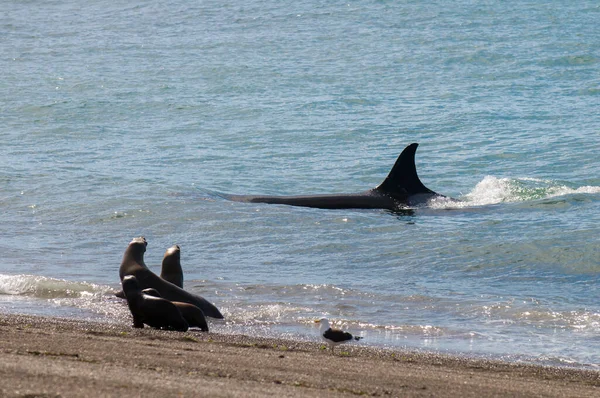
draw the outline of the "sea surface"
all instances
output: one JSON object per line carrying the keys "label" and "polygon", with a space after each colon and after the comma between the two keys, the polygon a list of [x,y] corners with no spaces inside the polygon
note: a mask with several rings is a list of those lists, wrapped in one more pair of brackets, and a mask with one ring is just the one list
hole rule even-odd
{"label": "sea surface", "polygon": [[[126,246],[136,235],[147,237],[146,264],[158,273],[164,251],[175,243],[181,246],[186,288],[216,303],[227,319],[209,322],[213,332],[318,340],[316,319],[326,315],[335,325],[365,337],[359,344],[388,348],[405,348],[552,365],[600,369],[600,6],[597,1],[536,0],[505,2],[441,1],[182,1],[2,1],[0,11],[0,311],[130,324],[128,307],[112,293],[119,288],[118,269]],[[225,201],[219,194],[315,194],[365,191],[381,183],[406,145],[419,142],[416,161],[420,179],[432,190],[456,198],[395,214],[382,210],[327,210]]]}

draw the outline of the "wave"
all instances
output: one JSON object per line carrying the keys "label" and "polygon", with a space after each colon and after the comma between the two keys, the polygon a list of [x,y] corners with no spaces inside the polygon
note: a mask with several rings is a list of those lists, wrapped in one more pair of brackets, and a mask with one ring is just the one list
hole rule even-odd
{"label": "wave", "polygon": [[486,176],[483,180],[478,183],[472,191],[464,195],[458,200],[446,198],[438,198],[434,199],[429,203],[430,207],[440,209],[464,208],[491,205],[503,203],[512,203],[547,199],[569,195],[582,194],[600,194],[600,187],[596,186],[585,186],[577,188],[572,188],[560,183],[550,180],[531,178],[500,178],[492,176]]}
{"label": "wave", "polygon": [[101,318],[105,321],[112,322],[122,322],[129,318],[128,310],[122,301],[114,296],[115,289],[109,286],[83,282],[76,282],[42,276],[30,275],[8,275],[0,274],[0,298],[5,305],[1,305],[5,310],[51,316],[64,316],[77,318],[96,319]]}
{"label": "wave", "polygon": [[[432,323],[421,323],[420,314],[424,311],[430,312],[428,318],[445,317],[469,318],[473,316],[490,324],[497,322],[525,327],[570,329],[582,333],[592,332],[597,333],[600,327],[600,314],[592,311],[561,311],[534,304],[530,305],[517,305],[518,301],[502,301],[492,304],[486,302],[466,304],[461,301],[452,301],[442,304],[437,298],[424,295],[380,294],[344,288],[328,284],[294,284],[290,285],[250,284],[235,284],[219,286],[220,295],[219,305],[226,318],[227,325],[250,326],[311,327],[315,320],[325,316],[338,326],[365,330],[423,336],[455,334],[450,328],[441,328]],[[75,309],[108,316],[114,320],[128,319],[129,313],[124,301],[115,297],[113,288],[109,286],[31,275],[0,275],[0,298],[4,303],[24,300],[47,303],[46,315],[52,315],[58,307]],[[360,309],[373,315],[380,322],[366,321],[363,316],[357,316]],[[383,308],[385,303],[401,306],[388,313]],[[398,319],[398,308],[402,308],[403,320]],[[390,322],[382,322],[383,318],[389,318]]]}
{"label": "wave", "polygon": [[74,282],[65,280],[33,275],[0,275],[0,294],[9,295],[18,295],[44,299],[81,297],[93,295],[103,295],[114,290],[112,287],[83,282]]}
{"label": "wave", "polygon": [[[517,361],[539,358],[535,355],[537,348],[551,355],[552,337],[546,337],[546,331],[584,341],[597,335],[600,328],[600,315],[596,311],[584,309],[573,311],[534,301],[525,301],[515,298],[490,297],[479,301],[433,297],[426,294],[375,293],[328,284],[249,284],[229,283],[221,281],[212,287],[220,293],[217,303],[225,316],[225,320],[211,320],[211,331],[218,333],[237,333],[260,336],[281,337],[312,341],[318,341],[318,326],[314,321],[324,316],[329,318],[333,325],[365,337],[363,344],[383,347],[408,346],[433,350],[449,346],[460,352],[482,353],[495,350],[499,342],[515,339],[528,339],[535,335],[537,345],[523,352],[524,357],[512,358]],[[124,301],[115,297],[110,286],[31,275],[0,275],[0,311],[5,311],[92,320],[129,325],[132,317]],[[567,360],[577,350],[566,347],[565,352],[543,360],[554,363],[558,360]],[[578,361],[577,366],[595,361],[593,355]]]}

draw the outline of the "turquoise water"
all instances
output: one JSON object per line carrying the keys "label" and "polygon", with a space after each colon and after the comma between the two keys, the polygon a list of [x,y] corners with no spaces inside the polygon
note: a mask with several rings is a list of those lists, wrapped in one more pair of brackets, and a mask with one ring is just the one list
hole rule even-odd
{"label": "turquoise water", "polygon": [[[212,331],[315,339],[318,330],[312,321],[324,315],[339,325],[365,337],[364,345],[416,348],[539,363],[593,367],[600,365],[599,243],[600,199],[600,31],[597,27],[600,9],[596,2],[539,1],[484,3],[445,1],[419,3],[377,1],[331,2],[248,1],[241,2],[130,2],[124,6],[105,1],[3,2],[0,18],[0,209],[0,310],[129,323],[128,309],[110,293],[119,286],[118,267],[129,240],[142,234],[149,240],[146,263],[156,270],[167,247],[180,244],[187,288],[210,299],[225,313],[226,321],[211,322]],[[435,203],[402,216],[381,211],[308,209],[274,205],[227,202],[215,194],[297,194],[355,192],[375,187],[384,179],[402,148],[418,141],[417,168],[425,186],[463,202]]]}

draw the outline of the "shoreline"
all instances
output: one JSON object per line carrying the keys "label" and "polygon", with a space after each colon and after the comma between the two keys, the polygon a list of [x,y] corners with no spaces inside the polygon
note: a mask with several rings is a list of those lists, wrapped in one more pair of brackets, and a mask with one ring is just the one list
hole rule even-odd
{"label": "shoreline", "polygon": [[0,314],[0,339],[2,343],[0,366],[0,395],[8,397],[33,396],[63,397],[96,396],[207,396],[222,397],[245,396],[374,396],[400,396],[407,397],[440,396],[483,397],[506,396],[591,397],[600,395],[600,371],[516,363],[396,349],[380,349],[349,344],[337,348],[335,357],[320,343],[201,332],[193,330],[183,333],[149,329],[134,329],[127,325],[106,324],[68,319],[26,315]]}

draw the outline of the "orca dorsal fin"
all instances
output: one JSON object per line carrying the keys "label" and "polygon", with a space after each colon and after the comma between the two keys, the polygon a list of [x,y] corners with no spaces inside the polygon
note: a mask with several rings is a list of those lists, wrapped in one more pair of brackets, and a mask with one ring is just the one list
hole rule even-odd
{"label": "orca dorsal fin", "polygon": [[415,163],[415,154],[419,143],[412,143],[405,148],[399,156],[395,164],[386,178],[376,189],[382,191],[394,194],[414,194],[427,193],[436,194],[422,184],[417,174]]}

